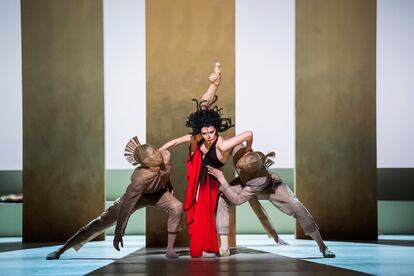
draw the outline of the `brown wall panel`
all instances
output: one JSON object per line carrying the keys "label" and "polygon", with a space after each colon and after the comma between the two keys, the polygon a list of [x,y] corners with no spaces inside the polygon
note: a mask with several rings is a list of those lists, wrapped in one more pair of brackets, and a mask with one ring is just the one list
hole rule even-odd
{"label": "brown wall panel", "polygon": [[[314,216],[321,229],[322,235],[328,239],[377,239],[376,147],[376,0],[296,0],[296,193]],[[304,237],[303,231],[297,226],[297,237]]]}
{"label": "brown wall panel", "polygon": [[23,191],[24,195],[23,216],[23,241],[64,241],[83,225],[103,211],[104,207],[104,139],[103,64],[102,0],[76,0],[66,1],[44,0],[21,0],[22,33],[23,99]]}
{"label": "brown wall panel", "polygon": [[[191,99],[200,97],[209,84],[207,78],[212,71],[214,62],[219,61],[223,64],[223,80],[218,92],[219,99],[218,105],[223,108],[225,115],[235,118],[235,0],[215,0],[209,1],[189,0],[166,1],[162,0],[146,0],[146,54],[147,62],[146,67],[147,77],[147,142],[159,146],[169,140],[192,131],[184,126],[186,117],[195,110],[195,105]],[[161,211],[147,208],[147,247],[166,246],[167,232],[166,228],[167,216]],[[180,146],[172,151],[173,163],[172,181],[175,188],[175,195],[183,202],[187,184],[185,163],[188,150],[187,146]],[[184,216],[183,223],[183,231],[177,239],[177,245],[188,245],[187,231]],[[226,172],[229,178],[233,175],[231,166],[226,166]],[[223,134],[229,136],[234,135],[234,128]],[[233,223],[233,234],[235,231],[235,223]],[[232,243],[234,244],[234,233]]]}

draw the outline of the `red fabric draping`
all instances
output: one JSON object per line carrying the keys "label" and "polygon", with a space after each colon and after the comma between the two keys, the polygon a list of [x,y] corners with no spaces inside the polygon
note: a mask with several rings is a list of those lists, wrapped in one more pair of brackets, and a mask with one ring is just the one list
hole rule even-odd
{"label": "red fabric draping", "polygon": [[[202,154],[198,146],[196,150],[192,156],[190,151],[187,161],[187,177],[188,183],[184,205],[184,209],[187,213],[187,217],[186,221],[190,238],[190,256],[195,257],[200,257],[203,251],[210,252],[218,252],[218,245],[215,221],[215,213],[219,188],[219,184],[217,179],[208,174],[206,169],[202,169]],[[197,201],[196,198],[198,183],[200,184]],[[200,175],[201,172],[207,175]]]}

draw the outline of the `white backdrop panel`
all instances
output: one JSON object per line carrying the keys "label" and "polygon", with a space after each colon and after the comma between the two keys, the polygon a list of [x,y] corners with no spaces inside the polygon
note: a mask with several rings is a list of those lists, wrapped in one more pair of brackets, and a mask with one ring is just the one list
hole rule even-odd
{"label": "white backdrop panel", "polygon": [[414,23],[414,1],[410,0],[378,0],[377,3],[377,166],[381,168],[393,168],[391,167],[403,168],[414,167],[414,76],[413,72],[414,64],[414,33],[413,29]]}
{"label": "white backdrop panel", "polygon": [[104,55],[105,119],[105,159],[106,169],[132,169],[131,165],[124,160],[123,151],[124,147],[129,138],[137,135],[143,144],[146,138],[146,106],[145,41],[145,0],[104,0]]}
{"label": "white backdrop panel", "polygon": [[[236,132],[251,129],[255,134],[254,148],[265,151],[274,150],[278,153],[276,167],[294,168],[294,1],[276,1],[266,0],[260,1],[236,0]],[[141,141],[145,142],[146,129],[145,120],[146,111],[145,100],[145,0],[104,0],[105,115],[105,133],[106,169],[132,168],[123,159],[123,147],[127,140],[134,135],[139,135]],[[414,36],[411,26],[414,26],[414,1],[406,0],[378,0],[377,51],[377,139],[378,167],[414,167],[414,129],[411,121],[414,117],[414,80],[411,72],[414,65]],[[20,170],[22,166],[22,108],[20,0],[2,0],[0,4],[0,36],[2,40],[0,47],[0,134],[0,170]]]}
{"label": "white backdrop panel", "polygon": [[20,1],[16,0],[1,0],[0,5],[0,104],[0,170],[22,170],[22,78],[21,55],[21,34]]}
{"label": "white backdrop panel", "polygon": [[254,134],[254,148],[265,152],[275,151],[277,155],[275,167],[282,168],[294,168],[294,133],[295,123],[294,110],[295,58],[295,8],[294,1],[276,0],[263,0],[259,1],[243,0],[237,0],[236,5],[236,132],[239,133],[245,130],[252,130]]}

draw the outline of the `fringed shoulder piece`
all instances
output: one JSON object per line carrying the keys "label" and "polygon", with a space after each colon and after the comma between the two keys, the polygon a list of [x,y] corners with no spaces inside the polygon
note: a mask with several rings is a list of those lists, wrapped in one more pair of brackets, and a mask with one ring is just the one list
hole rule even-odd
{"label": "fringed shoulder piece", "polygon": [[133,165],[134,166],[135,166],[139,164],[136,159],[135,161],[134,153],[135,149],[142,144],[139,141],[137,136],[135,136],[129,140],[124,150],[124,155],[127,161]]}
{"label": "fringed shoulder piece", "polygon": [[263,157],[262,158],[263,163],[266,168],[268,168],[274,164],[275,162],[271,159],[274,159],[275,155],[275,152],[270,152]]}

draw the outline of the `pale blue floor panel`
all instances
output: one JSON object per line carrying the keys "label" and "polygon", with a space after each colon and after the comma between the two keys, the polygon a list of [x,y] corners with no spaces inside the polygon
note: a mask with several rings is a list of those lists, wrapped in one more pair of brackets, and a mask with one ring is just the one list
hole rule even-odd
{"label": "pale blue floor panel", "polygon": [[[336,254],[336,258],[332,259],[323,258],[316,244],[313,240],[296,240],[293,235],[279,235],[291,245],[284,246],[276,246],[273,241],[265,235],[237,235],[237,246],[245,246],[254,249],[282,255],[289,257],[302,259],[308,261],[347,269],[377,275],[414,275],[414,247],[363,243],[343,242],[333,242],[327,241],[326,243],[330,250]],[[392,240],[413,240],[413,236],[391,236],[383,235],[379,239]]]}
{"label": "pale blue floor panel", "polygon": [[[378,275],[414,275],[414,247],[345,242],[326,242],[329,248],[338,256],[334,259],[323,259],[315,242],[311,240],[297,240],[291,235],[280,235],[291,245],[283,246],[276,246],[273,241],[265,235],[237,235],[237,245],[299,259],[332,266]],[[4,252],[0,252],[0,267],[1,275],[84,275],[111,263],[145,246],[145,236],[124,236],[124,248],[119,252],[112,248],[112,236],[107,236],[106,241],[90,242],[78,251],[72,249],[67,251],[59,260],[46,261],[45,256],[59,246],[52,246]],[[386,236],[379,237],[385,240],[414,240],[413,236]],[[0,243],[21,242],[21,238],[0,238]]]}
{"label": "pale blue floor panel", "polygon": [[[53,246],[37,248],[19,250],[4,252],[0,253],[0,267],[1,275],[84,275],[95,270],[111,263],[145,246],[145,236],[128,236],[124,237],[124,246],[119,253],[112,247],[112,236],[107,236],[105,241],[92,242],[88,243],[78,251],[71,249],[66,252],[62,255],[60,260],[45,260],[47,254],[58,248],[58,246]],[[1,238],[0,243],[21,241],[21,238]]]}

